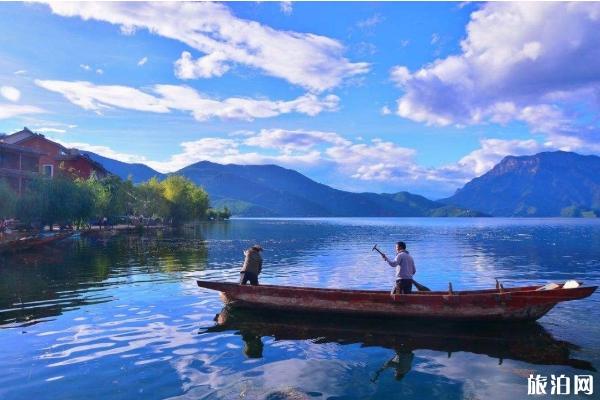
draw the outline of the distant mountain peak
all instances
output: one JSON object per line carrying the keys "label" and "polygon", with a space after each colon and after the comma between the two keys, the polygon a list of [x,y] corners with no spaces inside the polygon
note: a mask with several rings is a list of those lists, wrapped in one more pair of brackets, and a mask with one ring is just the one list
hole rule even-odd
{"label": "distant mountain peak", "polygon": [[473,179],[451,197],[440,201],[444,203],[477,210],[497,216],[537,216],[546,217],[569,216],[600,216],[600,157],[582,155],[573,152],[553,151],[524,156],[508,156],[483,175]]}

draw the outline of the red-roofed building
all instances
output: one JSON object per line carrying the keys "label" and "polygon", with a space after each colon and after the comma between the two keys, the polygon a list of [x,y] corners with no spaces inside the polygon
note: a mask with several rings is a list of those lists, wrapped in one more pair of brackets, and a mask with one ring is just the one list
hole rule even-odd
{"label": "red-roofed building", "polygon": [[43,135],[35,133],[25,127],[23,130],[0,138],[0,143],[4,143],[10,145],[15,145],[35,151],[41,154],[39,161],[39,173],[52,177],[60,175],[76,178],[88,179],[93,173],[98,178],[102,178],[110,174],[102,165],[76,149],[69,149],[60,144],[50,140]]}

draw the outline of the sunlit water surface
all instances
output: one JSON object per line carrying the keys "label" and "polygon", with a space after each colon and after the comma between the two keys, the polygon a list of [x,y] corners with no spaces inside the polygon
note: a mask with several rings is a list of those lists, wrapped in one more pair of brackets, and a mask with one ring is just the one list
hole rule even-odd
{"label": "sunlit water surface", "polygon": [[475,326],[454,334],[442,327],[401,321],[393,326],[372,322],[300,320],[295,316],[278,315],[262,321],[262,315],[240,314],[222,326],[216,326],[215,316],[223,307],[217,293],[197,288],[195,279],[237,281],[243,250],[256,242],[263,245],[265,262],[261,282],[270,284],[359,289],[390,289],[394,274],[371,249],[375,243],[392,255],[394,242],[404,239],[416,261],[418,280],[433,289],[445,290],[451,280],[455,290],[493,287],[497,277],[507,286],[576,279],[592,284],[600,284],[600,222],[592,220],[540,219],[294,219],[290,220],[238,220],[203,225],[180,233],[106,234],[71,238],[43,249],[0,258],[0,399],[163,399],[167,398],[220,399],[430,399],[514,399],[526,397],[528,374],[594,375],[596,394],[600,389],[595,369],[600,368],[600,293],[583,300],[561,304],[524,333],[495,327],[484,334]]}

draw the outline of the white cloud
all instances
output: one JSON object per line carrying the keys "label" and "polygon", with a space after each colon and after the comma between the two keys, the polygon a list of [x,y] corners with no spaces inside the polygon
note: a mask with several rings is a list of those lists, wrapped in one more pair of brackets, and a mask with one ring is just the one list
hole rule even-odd
{"label": "white cloud", "polygon": [[35,131],[41,133],[50,133],[63,134],[67,132],[67,130],[65,129],[49,127],[39,127],[41,128],[36,128]]}
{"label": "white cloud", "polygon": [[34,80],[37,85],[47,90],[59,93],[66,97],[72,103],[84,109],[98,112],[114,107],[133,110],[163,113],[169,113],[169,108],[163,104],[160,99],[136,89],[125,86],[115,85],[109,85],[101,86],[85,81],[75,81],[71,82],[65,81],[41,80]]}
{"label": "white cloud", "polygon": [[280,8],[283,14],[287,15],[288,16],[292,14],[293,10],[293,8],[292,1],[281,1],[280,4]]}
{"label": "white cloud", "polygon": [[392,114],[392,110],[387,106],[383,106],[381,109],[381,114],[384,115],[388,115]]}
{"label": "white cloud", "polygon": [[146,57],[141,58],[137,63],[138,66],[142,66],[146,64],[148,60],[148,57],[144,56]]}
{"label": "white cloud", "polygon": [[18,70],[13,73],[16,75],[23,75],[27,74],[27,70]]}
{"label": "white cloud", "polygon": [[100,113],[105,110],[115,107],[132,110],[161,113],[167,113],[173,110],[186,111],[191,113],[196,120],[202,121],[215,117],[230,119],[252,120],[256,118],[266,118],[294,112],[313,116],[325,111],[333,111],[337,109],[339,104],[339,98],[334,95],[328,95],[321,98],[316,95],[309,93],[289,101],[276,101],[265,99],[255,99],[236,97],[219,100],[208,97],[187,86],[167,85],[156,85],[152,87],[152,95],[135,88],[118,85],[98,85],[85,81],[63,81],[35,80],[36,84],[41,87],[61,94],[73,103],[85,109]]}
{"label": "white cloud", "polygon": [[20,99],[21,95],[21,93],[17,88],[10,86],[1,86],[0,89],[0,94],[6,99],[12,102],[16,102]]}
{"label": "white cloud", "polygon": [[[67,17],[79,16],[85,20],[93,19],[119,25],[123,31],[131,35],[137,29],[146,29],[155,34],[179,41],[204,54],[200,62],[200,71],[206,75],[207,71],[203,63],[222,71],[226,65],[236,63],[258,69],[268,75],[284,79],[293,84],[315,91],[320,91],[336,87],[346,78],[368,72],[369,64],[361,62],[353,63],[343,56],[344,46],[336,40],[316,34],[277,30],[254,21],[245,20],[235,17],[225,5],[209,2],[172,3],[158,2],[149,3],[133,2],[79,2],[57,2],[48,4],[55,14]],[[191,60],[180,62],[188,67],[199,62]],[[217,53],[207,61],[205,57]]]}
{"label": "white cloud", "polygon": [[244,141],[244,144],[257,147],[278,149],[286,153],[301,150],[305,151],[317,146],[326,144],[331,145],[348,145],[350,142],[334,132],[311,131],[303,130],[267,129],[262,129],[259,133],[250,137]]}
{"label": "white cloud", "polygon": [[4,104],[0,103],[0,119],[6,119],[18,116],[45,112],[46,111],[38,107],[26,105]]}
{"label": "white cloud", "polygon": [[371,181],[385,181],[396,184],[399,180],[407,177],[416,178],[417,168],[413,160],[416,150],[398,146],[391,142],[374,139],[369,143],[365,143],[337,145],[327,149],[325,152],[328,157],[337,164],[339,169],[356,179]]}
{"label": "white cloud", "polygon": [[359,28],[364,29],[371,28],[379,24],[384,21],[385,18],[381,15],[382,14],[377,13],[368,18],[365,19],[358,22],[357,25]]}
{"label": "white cloud", "polygon": [[[597,51],[600,46],[600,3],[531,2],[519,3],[486,3],[471,15],[471,19],[467,26],[467,36],[461,43],[462,53],[437,60],[411,73],[404,65],[392,68],[392,79],[404,92],[398,101],[397,114],[405,118],[437,126],[494,123],[505,124],[514,121],[524,122],[535,132],[547,135],[578,135],[582,127],[578,122],[581,103],[588,105],[588,116],[598,112],[597,94],[600,90],[600,58]],[[593,96],[580,96],[583,92]]]}
{"label": "white cloud", "polygon": [[438,34],[437,33],[433,33],[431,37],[430,44],[433,44],[431,45],[438,43],[440,38]]}
{"label": "white cloud", "polygon": [[[81,68],[86,71],[93,71],[94,69],[93,67],[87,64],[80,64],[80,68]],[[104,70],[100,68],[96,68],[95,71],[96,74],[100,75],[104,74]]]}
{"label": "white cloud", "polygon": [[222,53],[218,52],[214,52],[208,55],[193,60],[191,53],[184,51],[179,59],[175,62],[175,73],[178,78],[183,79],[209,78],[222,76],[231,68],[227,63],[227,57]]}
{"label": "white cloud", "polygon": [[312,94],[306,94],[291,101],[276,101],[235,97],[222,100],[217,100],[206,97],[189,87],[170,85],[156,85],[153,90],[161,96],[161,102],[170,108],[191,112],[196,120],[203,121],[213,117],[232,119],[252,120],[256,118],[267,118],[294,112],[306,114],[312,116],[316,115],[323,111],[332,111],[338,108],[339,98],[333,95],[329,95],[321,99]]}
{"label": "white cloud", "polygon": [[411,79],[411,75],[407,67],[401,66],[396,66],[391,69],[390,73],[390,77],[393,82],[400,86],[404,85]]}

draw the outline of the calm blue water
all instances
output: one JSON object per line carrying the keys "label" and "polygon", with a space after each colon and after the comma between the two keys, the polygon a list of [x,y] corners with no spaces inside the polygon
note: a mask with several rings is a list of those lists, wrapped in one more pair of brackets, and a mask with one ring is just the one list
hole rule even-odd
{"label": "calm blue water", "polygon": [[242,312],[221,314],[220,326],[213,320],[222,307],[218,294],[197,288],[194,279],[237,280],[243,250],[258,241],[266,250],[262,283],[324,287],[390,289],[394,274],[371,249],[374,243],[391,255],[395,241],[405,240],[417,264],[417,280],[433,289],[446,289],[450,280],[455,290],[493,287],[496,276],[507,286],[577,279],[590,284],[600,284],[600,221],[551,219],[354,219],[240,220],[205,225],[182,233],[110,234],[72,238],[41,250],[0,258],[0,399],[163,399],[167,398],[220,399],[515,399],[527,397],[527,375],[538,374],[594,375],[597,395],[600,363],[600,293],[581,301],[562,303],[532,327],[454,327],[435,324],[310,318]]}

